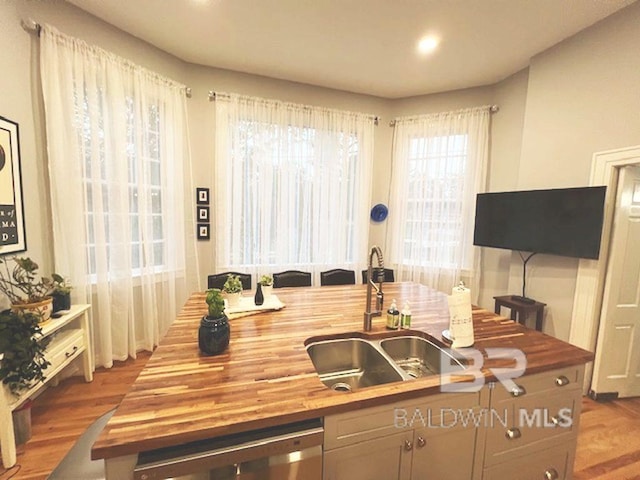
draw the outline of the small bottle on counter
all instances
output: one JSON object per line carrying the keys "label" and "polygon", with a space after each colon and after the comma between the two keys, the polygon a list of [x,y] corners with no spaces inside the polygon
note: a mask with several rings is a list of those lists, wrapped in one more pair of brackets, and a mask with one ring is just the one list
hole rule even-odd
{"label": "small bottle on counter", "polygon": [[411,311],[408,302],[405,302],[404,306],[401,312],[400,317],[401,328],[410,328],[411,326]]}
{"label": "small bottle on counter", "polygon": [[387,312],[387,319],[386,328],[395,330],[399,328],[399,324],[400,314],[397,308],[395,299],[393,299],[390,307]]}

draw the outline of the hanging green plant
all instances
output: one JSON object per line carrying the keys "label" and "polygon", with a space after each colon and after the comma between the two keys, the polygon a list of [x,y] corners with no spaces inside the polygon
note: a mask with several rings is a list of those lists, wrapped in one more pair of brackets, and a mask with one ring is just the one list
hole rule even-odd
{"label": "hanging green plant", "polygon": [[0,380],[9,387],[10,391],[16,395],[45,379],[44,371],[50,364],[44,356],[48,340],[42,338],[42,330],[39,324],[39,318],[34,314],[27,312],[17,312],[10,310],[6,310],[0,313]]}

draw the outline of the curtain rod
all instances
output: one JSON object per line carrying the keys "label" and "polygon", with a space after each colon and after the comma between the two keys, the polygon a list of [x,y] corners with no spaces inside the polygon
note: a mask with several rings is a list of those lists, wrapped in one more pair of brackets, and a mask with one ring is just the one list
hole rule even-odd
{"label": "curtain rod", "polygon": [[[30,33],[35,33],[40,38],[42,28],[41,25],[32,19],[27,20],[21,20],[21,25],[26,31]],[[185,87],[185,96],[188,98],[192,98],[192,89],[189,87]]]}
{"label": "curtain rod", "polygon": [[[487,107],[490,113],[497,113],[500,109],[499,105],[494,104]],[[389,126],[395,126],[397,122],[398,119],[394,119],[389,122]],[[437,112],[440,113],[455,113],[455,111],[453,112]]]}
{"label": "curtain rod", "polygon": [[[210,101],[214,101],[218,98],[231,98],[230,94],[218,92],[211,90],[208,93],[209,102]],[[379,116],[370,116],[373,120],[374,121],[374,125],[378,126],[381,119],[381,117]],[[286,103],[288,102],[284,102],[282,103]],[[305,108],[309,108],[311,107],[307,107]],[[322,108],[324,107],[319,107]]]}

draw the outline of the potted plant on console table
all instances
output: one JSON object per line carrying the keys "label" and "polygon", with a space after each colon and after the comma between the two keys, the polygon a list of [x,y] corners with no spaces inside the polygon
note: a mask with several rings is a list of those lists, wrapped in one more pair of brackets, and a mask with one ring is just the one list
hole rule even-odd
{"label": "potted plant on console table", "polygon": [[27,311],[21,311],[5,310],[0,313],[0,381],[9,387],[12,394],[17,395],[22,391],[28,389],[35,383],[45,380],[43,372],[49,365],[44,355],[48,341],[40,338],[42,332],[38,317]]}
{"label": "potted plant on console table", "polygon": [[[52,287],[51,279],[38,276],[38,264],[27,257],[11,257],[9,258],[0,258],[0,291],[8,297],[14,311],[29,311],[37,317],[42,324],[51,318],[53,300],[50,295]],[[10,270],[9,261],[13,261],[15,265]]]}
{"label": "potted plant on console table", "polygon": [[198,342],[199,348],[204,355],[215,355],[224,351],[229,344],[230,330],[228,319],[224,312],[224,300],[219,289],[212,288],[206,291],[206,302],[208,306],[208,314],[202,317],[198,333]]}
{"label": "potted plant on console table", "polygon": [[71,290],[73,288],[67,279],[57,273],[53,273],[52,278],[53,288],[51,292],[51,295],[53,299],[53,313],[68,311],[71,307]]}

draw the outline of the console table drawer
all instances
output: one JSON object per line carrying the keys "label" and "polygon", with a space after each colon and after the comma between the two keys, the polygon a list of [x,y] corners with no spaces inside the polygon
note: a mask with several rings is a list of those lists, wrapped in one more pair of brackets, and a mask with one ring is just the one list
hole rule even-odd
{"label": "console table drawer", "polygon": [[55,373],[55,371],[71,358],[76,356],[85,349],[83,331],[79,329],[69,329],[58,334],[52,341],[47,350],[46,357],[51,364],[45,371],[45,376],[49,376]]}

